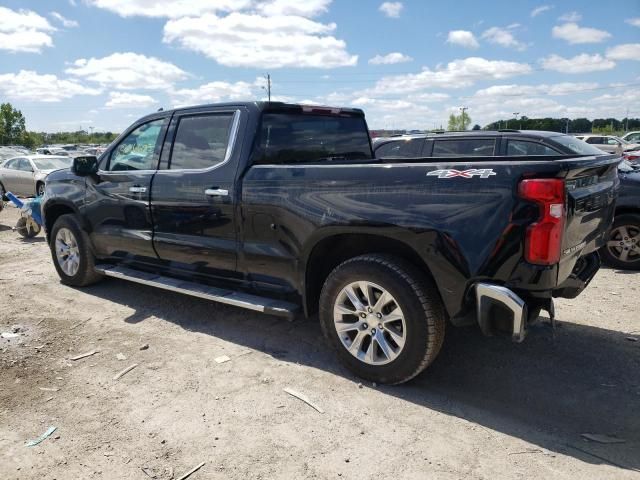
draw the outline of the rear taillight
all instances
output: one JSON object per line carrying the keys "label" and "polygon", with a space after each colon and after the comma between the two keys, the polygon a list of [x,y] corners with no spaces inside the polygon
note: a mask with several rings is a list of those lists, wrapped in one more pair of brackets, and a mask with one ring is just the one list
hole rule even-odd
{"label": "rear taillight", "polygon": [[529,179],[519,182],[519,195],[524,199],[532,201],[538,204],[540,209],[540,218],[527,229],[525,245],[525,259],[531,263],[541,265],[551,265],[559,262],[561,254],[562,239],[565,225],[565,184],[563,179]]}

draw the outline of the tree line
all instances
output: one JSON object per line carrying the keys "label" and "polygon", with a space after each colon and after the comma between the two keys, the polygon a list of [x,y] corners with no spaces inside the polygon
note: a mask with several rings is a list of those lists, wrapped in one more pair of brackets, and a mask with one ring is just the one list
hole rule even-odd
{"label": "tree line", "polygon": [[2,103],[0,106],[0,145],[18,145],[33,149],[46,144],[107,144],[113,141],[117,137],[118,133],[106,132],[96,132],[90,133],[86,131],[82,130],[71,132],[62,132],[52,133],[27,131],[25,118],[21,111],[16,109],[9,103]]}
{"label": "tree line", "polygon": [[524,116],[518,119],[513,118],[496,121],[485,126],[484,129],[489,130],[506,129],[539,130],[552,131],[566,133],[589,133],[618,134],[627,131],[640,129],[640,118],[624,118],[620,120],[613,118],[602,118],[591,120],[584,118],[568,119],[570,118],[529,118]]}

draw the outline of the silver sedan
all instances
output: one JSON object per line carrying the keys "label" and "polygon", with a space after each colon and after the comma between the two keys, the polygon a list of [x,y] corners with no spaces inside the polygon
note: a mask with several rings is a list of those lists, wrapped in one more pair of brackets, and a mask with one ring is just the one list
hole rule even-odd
{"label": "silver sedan", "polygon": [[31,196],[44,194],[45,182],[46,177],[52,172],[58,170],[66,169],[70,167],[72,162],[72,157],[63,157],[47,155],[31,155],[27,156],[21,156],[12,158],[3,162],[0,166],[0,199],[8,191],[20,196]]}

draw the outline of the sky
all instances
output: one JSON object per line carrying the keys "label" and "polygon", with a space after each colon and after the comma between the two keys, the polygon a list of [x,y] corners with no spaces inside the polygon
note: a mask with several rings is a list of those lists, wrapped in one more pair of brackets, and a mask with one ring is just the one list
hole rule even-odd
{"label": "sky", "polygon": [[9,101],[25,115],[28,129],[47,132],[76,130],[121,131],[138,118],[160,108],[228,101],[266,99],[266,74],[272,77],[272,100],[363,108],[371,128],[429,129],[446,125],[448,116],[465,106],[473,122],[482,125],[514,116],[607,118],[640,117],[640,0],[613,0],[608,2],[562,1],[467,1],[443,2],[416,0],[397,2],[357,0],[0,0],[0,102]]}

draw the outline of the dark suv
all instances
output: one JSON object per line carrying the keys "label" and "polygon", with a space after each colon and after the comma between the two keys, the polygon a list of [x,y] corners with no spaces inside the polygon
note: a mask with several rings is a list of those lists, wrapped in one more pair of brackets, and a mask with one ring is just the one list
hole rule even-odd
{"label": "dark suv", "polygon": [[376,157],[381,158],[457,157],[464,156],[474,157],[483,156],[489,157],[500,156],[516,157],[521,156],[543,156],[547,157],[585,155],[603,155],[602,151],[578,139],[555,132],[537,131],[499,130],[501,131],[480,131],[436,133],[387,137],[381,137],[374,139],[373,144]]}

